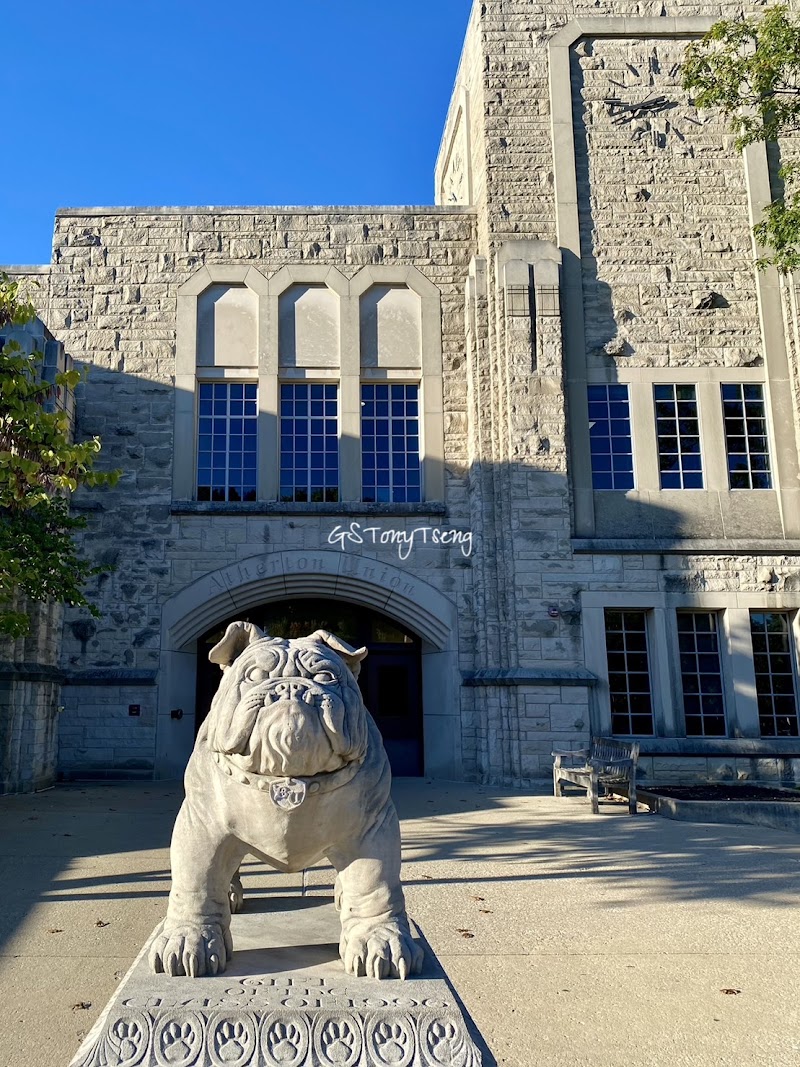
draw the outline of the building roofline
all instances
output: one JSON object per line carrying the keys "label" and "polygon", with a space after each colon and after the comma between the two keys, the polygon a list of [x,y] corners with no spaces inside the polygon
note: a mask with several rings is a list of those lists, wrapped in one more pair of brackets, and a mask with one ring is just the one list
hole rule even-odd
{"label": "building roofline", "polygon": [[27,275],[46,274],[50,272],[51,268],[51,264],[37,265],[18,265],[20,264],[4,265],[0,264],[0,272],[10,275]]}
{"label": "building roofline", "polygon": [[473,0],[464,34],[461,50],[445,115],[434,167],[434,182],[439,173],[440,167],[444,161],[444,154],[449,145],[449,135],[452,123],[458,104],[457,95],[466,58],[467,44],[474,25],[479,25],[481,17],[477,0]]}
{"label": "building roofline", "polygon": [[203,205],[199,206],[170,206],[64,207],[56,210],[55,217],[89,217],[111,215],[251,214],[376,214],[397,214],[470,215],[475,213],[475,209],[469,206],[459,205],[390,206],[382,205],[323,205],[213,206]]}

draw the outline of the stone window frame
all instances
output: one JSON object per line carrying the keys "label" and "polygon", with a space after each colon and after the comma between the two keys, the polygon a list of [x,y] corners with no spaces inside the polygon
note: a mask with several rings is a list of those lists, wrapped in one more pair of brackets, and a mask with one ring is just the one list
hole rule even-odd
{"label": "stone window frame", "polygon": [[[310,384],[338,384],[339,448],[339,501],[347,500],[344,490],[347,482],[347,464],[352,461],[352,447],[349,441],[350,420],[349,415],[351,400],[346,382],[354,336],[357,350],[357,334],[353,334],[348,308],[350,282],[336,267],[319,264],[300,265],[290,264],[282,267],[270,276],[268,283],[268,331],[266,364],[260,373],[261,385],[264,391],[265,429],[259,440],[259,458],[263,465],[264,475],[259,484],[259,500],[280,503],[280,385],[303,382]],[[325,285],[339,298],[338,366],[294,368],[290,371],[280,366],[279,327],[281,296],[295,285]],[[312,510],[317,504],[309,502],[306,506]]]}
{"label": "stone window frame", "polygon": [[[763,737],[800,737],[800,691],[798,687],[798,646],[793,630],[793,617],[790,611],[770,607],[769,609],[749,609],[751,625],[751,638],[756,636],[753,624],[753,614],[771,614],[787,616],[790,666],[789,674],[791,679],[794,710],[795,733],[790,735],[774,733],[766,734],[761,733]],[[761,695],[758,684],[758,677],[756,673],[756,698],[759,703]],[[773,702],[770,717],[775,720],[779,718]],[[771,665],[772,653],[767,650],[766,655]],[[775,695],[770,684],[770,697],[774,701]],[[776,677],[770,669],[769,678]],[[754,659],[757,654],[753,648]],[[759,708],[759,718],[761,721],[761,713]]]}
{"label": "stone window frame", "polygon": [[[634,445],[635,491],[655,492],[671,496],[677,493],[723,492],[738,495],[750,491],[741,489],[731,489],[729,485],[726,444],[722,413],[721,384],[760,384],[767,395],[768,385],[765,367],[732,368],[720,366],[618,368],[594,369],[587,374],[586,386],[598,384],[623,384],[628,386],[632,437]],[[704,485],[702,489],[678,490],[661,488],[658,464],[658,446],[653,386],[660,384],[693,384],[696,388],[696,397],[699,416]],[[772,414],[767,401],[767,430],[771,457],[775,456],[776,444]],[[773,470],[773,489],[751,490],[759,494],[775,491]]]}
{"label": "stone window frame", "polygon": [[[208,381],[198,378],[198,402],[199,406],[198,429],[197,468],[195,479],[195,488],[198,500],[200,500],[201,479],[200,474],[202,468],[199,457],[205,453],[201,447],[203,419],[215,420],[222,417],[225,425],[224,448],[220,453],[212,447],[217,435],[213,435],[211,447],[206,452],[210,465],[208,469],[209,483],[202,488],[207,488],[209,493],[208,500],[213,502],[215,489],[214,474],[217,458],[223,458],[226,476],[224,487],[225,502],[245,502],[248,498],[242,494],[237,500],[231,501],[228,495],[233,488],[239,491],[257,493],[257,452],[253,457],[253,476],[245,488],[246,455],[250,450],[244,447],[246,439],[255,436],[257,445],[257,382]],[[236,452],[241,472],[238,486],[231,486],[230,464],[232,452],[231,447],[231,421],[234,417],[242,422],[242,448]],[[226,414],[220,417],[215,411],[220,388],[225,391]],[[207,399],[213,406],[210,416],[203,413],[204,389],[211,390],[213,395]],[[228,409],[234,403],[241,405],[242,414],[233,416]],[[242,390],[241,400],[230,395],[232,386],[239,386]],[[255,421],[251,434],[247,429],[247,422]],[[255,391],[255,397],[247,397],[248,387]],[[248,407],[251,403],[254,407],[254,413],[248,413]]]}
{"label": "stone window frame", "polygon": [[[655,731],[649,742],[671,739],[690,743],[701,752],[709,752],[722,742],[746,741],[778,754],[783,749],[793,752],[798,748],[798,737],[762,737],[760,730],[750,625],[750,611],[785,611],[791,615],[792,662],[796,680],[800,683],[800,596],[780,593],[726,591],[686,593],[656,592],[604,592],[584,591],[581,595],[581,605],[586,667],[599,678],[591,697],[592,732],[601,735],[611,734],[604,614],[606,608],[640,610],[647,612],[648,640],[650,649],[664,649],[666,654],[650,657],[651,687]],[[676,612],[693,610],[713,612],[718,615],[720,652],[727,734],[723,737],[698,737],[686,735]]]}
{"label": "stone window frame", "polygon": [[[681,696],[683,703],[683,724],[685,736],[709,738],[728,736],[728,711],[725,699],[725,691],[723,663],[723,647],[720,638],[722,623],[720,612],[712,610],[706,611],[695,608],[689,609],[676,609],[675,617],[680,663]],[[703,634],[703,630],[698,630],[696,621],[699,616],[706,616],[713,620],[713,629],[705,632],[712,633],[716,644],[717,671],[701,670],[699,658],[702,653],[697,652],[697,637]],[[703,692],[701,678],[713,674],[719,678],[722,707],[721,715],[715,715],[706,711],[705,702],[707,697],[718,695],[713,692]],[[697,697],[699,710],[693,713],[691,717],[699,721],[700,732],[690,734],[686,723],[687,715],[685,702],[688,695]],[[723,733],[707,732],[706,721],[722,718]],[[684,651],[681,647],[681,633],[691,635],[693,639],[693,646],[691,650]],[[690,676],[696,679],[697,689],[695,693],[687,693],[685,681]],[[693,670],[684,670],[683,655],[693,656]],[[687,627],[681,630],[680,621],[692,619],[691,630]],[[713,654],[706,651],[702,655],[708,656]]]}
{"label": "stone window frame", "polygon": [[[198,383],[219,381],[253,383],[258,383],[258,430],[259,446],[257,464],[260,497],[264,468],[262,442],[265,426],[261,381],[261,369],[266,357],[269,284],[264,275],[250,265],[210,264],[202,267],[179,288],[177,296],[174,443],[192,441],[192,449],[173,446],[173,499],[191,501],[196,499]],[[198,331],[198,299],[209,287],[218,284],[244,285],[257,295],[257,343],[258,367],[197,367]]]}
{"label": "stone window frame", "polygon": [[[391,498],[380,503],[421,502],[424,489],[420,460],[419,433],[420,422],[419,399],[420,388],[417,382],[361,382],[362,409],[361,439],[363,448],[365,419],[375,422],[380,418],[376,411],[371,415],[366,415],[363,409],[369,403],[376,405],[385,402],[374,394],[365,396],[365,390],[386,389],[389,427],[387,435],[374,434],[375,444],[374,454],[377,458],[380,453],[377,447],[378,439],[383,436],[387,437],[388,453],[388,486],[379,486],[378,479],[380,469],[376,462],[374,470],[374,492],[376,496],[384,488]],[[367,471],[365,461],[362,454],[362,502],[379,503],[377,500],[367,500]],[[401,457],[404,461],[402,468],[403,486],[395,483],[396,460]],[[394,494],[404,492],[406,497],[415,489],[420,501],[398,501]],[[394,406],[397,402],[403,405],[403,413],[400,417],[394,414]],[[408,415],[408,405],[414,403],[417,407],[417,416]],[[417,431],[413,434],[409,432],[409,422],[413,419],[417,424]],[[411,437],[417,437],[417,447],[413,448],[408,442]],[[409,480],[412,474],[417,477],[418,482],[415,488]],[[394,396],[396,388],[403,390],[400,399]],[[395,443],[398,437],[402,444],[396,448]],[[413,399],[409,398],[409,390],[414,390]]]}
{"label": "stone window frame", "polygon": [[[656,426],[656,441],[660,488],[665,491],[700,490],[705,489],[704,460],[702,445],[701,416],[696,383],[653,382],[654,415]],[[697,424],[697,434],[685,434],[681,426],[682,420],[689,418]],[[671,415],[660,418],[658,412],[659,403],[671,404]],[[662,457],[672,457],[673,464],[677,463],[677,468],[662,470],[661,465]],[[667,452],[664,448],[664,440],[673,437],[676,443],[676,452]],[[677,396],[680,388],[693,390],[691,398]],[[692,452],[686,443],[693,439],[697,439],[698,451]],[[659,389],[671,390],[669,397],[655,395]],[[694,405],[694,416],[687,416],[685,405]],[[663,484],[670,477],[676,478],[678,485],[667,485]],[[692,468],[692,457],[697,459],[698,467]],[[693,479],[700,484],[686,485]],[[664,432],[660,432],[660,423],[664,428]]]}
{"label": "stone window frame", "polygon": [[[359,482],[355,496],[342,498],[361,501],[361,478],[362,470],[360,449],[361,383],[417,382],[419,386],[420,434],[420,459],[423,502],[445,500],[444,458],[444,429],[441,300],[439,288],[412,265],[366,265],[353,277],[350,288],[356,323],[360,325],[360,298],[374,285],[406,286],[420,298],[421,364],[420,369],[404,371],[361,367],[359,358],[357,389],[358,405],[355,439],[358,444],[358,456],[355,471]],[[403,505],[388,504],[376,506],[389,508]]]}
{"label": "stone window frame", "polygon": [[[609,714],[611,725],[610,733],[614,736],[651,737],[655,735],[656,725],[653,703],[652,636],[648,618],[648,609],[638,608],[621,608],[609,605],[603,609],[604,636],[607,671],[606,676],[609,699]],[[611,706],[612,700],[610,680],[611,672],[608,662],[609,649],[608,643],[609,627],[608,613],[638,615],[642,617],[644,625],[642,630],[628,629],[624,618],[622,622],[622,628],[616,633],[621,633],[625,639],[624,646],[628,644],[628,633],[644,633],[644,653],[647,663],[647,672],[630,672],[626,646],[622,653],[625,659],[625,671],[612,673],[624,675],[625,681],[625,693],[629,701],[635,694],[641,695],[645,692],[640,689],[634,690],[630,688],[631,676],[637,674],[646,674],[649,688],[646,693],[649,709],[646,713],[630,711],[630,703],[625,716],[631,721],[635,718],[644,718],[649,717],[652,729],[645,732],[614,731],[613,724],[615,714]]]}
{"label": "stone window frame", "polygon": [[[594,378],[587,373],[580,230],[573,116],[573,97],[569,50],[583,38],[695,39],[704,35],[713,25],[714,16],[656,17],[580,16],[556,31],[547,44],[557,244],[563,253],[562,311],[565,376],[568,408],[575,414],[570,422],[570,461],[574,508],[574,537],[591,539],[595,533],[595,506],[588,460],[589,451],[586,384]],[[793,400],[780,277],[773,266],[761,271],[754,268],[761,331],[760,345],[764,360],[759,379],[765,383],[773,462],[773,489],[758,492],[776,492],[785,539],[800,539],[800,470],[794,432]],[[757,222],[773,198],[766,144],[761,142],[743,149],[743,166],[752,222]],[[735,376],[743,375],[745,368],[728,368]],[[764,250],[755,247],[755,259]]]}
{"label": "stone window frame", "polygon": [[[589,418],[590,430],[590,456],[593,491],[598,492],[612,491],[625,492],[637,489],[636,466],[636,454],[634,446],[633,427],[631,413],[630,386],[625,382],[599,383],[587,383],[587,401],[588,405],[599,402],[588,393],[594,388],[602,388],[606,390],[604,402],[608,411],[608,433],[604,437],[608,442],[611,468],[608,472],[596,469],[595,460],[606,453],[597,451],[594,446],[598,438],[593,438],[591,432],[593,419]],[[625,388],[625,403],[627,407],[627,434],[614,434],[611,427],[612,420],[610,409],[615,400],[610,397],[609,392],[613,388]],[[615,442],[627,440],[630,447],[631,467],[630,471],[614,470],[614,460],[629,454],[615,449]],[[605,475],[609,475],[612,485],[601,487],[595,483]],[[618,480],[628,480],[623,477],[629,474],[631,485],[627,486],[613,484]]]}
{"label": "stone window frame", "polygon": [[[766,491],[774,488],[772,470],[773,465],[772,450],[770,446],[770,422],[768,412],[768,399],[766,393],[766,385],[761,383],[720,382],[720,403],[723,409],[723,424],[730,491],[739,491],[746,489]],[[749,485],[745,486],[733,486],[731,483],[736,472],[731,468],[731,436],[725,411],[725,403],[731,399],[725,397],[724,390],[727,385],[739,389],[742,407],[742,421],[746,423],[750,421],[747,410],[748,399],[744,394],[744,387],[747,383],[759,387],[761,391],[759,402],[764,411],[763,420],[765,433],[752,435],[745,425],[744,441],[745,453],[732,453],[736,455],[745,455],[747,459],[746,473]],[[752,465],[753,456],[765,454],[751,451],[752,437],[767,437],[766,468],[758,472]],[[756,486],[752,484],[755,475],[760,473],[765,475],[768,482],[766,486]]]}
{"label": "stone window frame", "polygon": [[[338,383],[300,380],[281,380],[279,384],[279,401],[281,408],[279,415],[279,429],[281,444],[279,450],[279,499],[283,502],[298,502],[293,498],[299,489],[310,497],[316,489],[325,497],[332,491],[335,495],[337,504],[341,477],[339,450],[339,408]],[[308,465],[304,472],[307,477],[307,482],[304,488],[298,485],[297,471],[304,469],[297,467],[296,452],[293,447],[288,451],[284,451],[283,438],[285,427],[285,418],[294,429],[292,439],[297,440],[297,418],[305,422],[305,433],[301,436],[308,456]],[[311,423],[313,418],[322,418],[323,428],[321,450],[314,450]],[[284,459],[291,461],[292,479],[291,489],[292,499],[288,500],[284,490],[288,485],[283,478]],[[313,486],[314,456],[321,458],[322,485]],[[307,403],[311,406],[307,416],[297,416],[293,408],[298,402]],[[314,403],[323,404],[323,414],[319,416],[312,415]],[[296,393],[299,388],[307,391],[306,399],[297,397]],[[335,484],[327,485],[330,470],[331,477],[335,469]],[[283,412],[284,404],[288,404],[293,413],[287,416]],[[315,398],[312,393],[315,387],[323,392],[321,397]],[[329,467],[327,460],[335,457],[335,467]],[[327,414],[328,404],[333,405],[334,415]],[[333,390],[333,397],[327,396],[324,390]],[[303,503],[326,502],[307,499]]]}
{"label": "stone window frame", "polygon": [[[361,445],[361,382],[417,382],[420,387],[420,458],[424,502],[443,503],[445,496],[441,294],[437,286],[412,265],[366,265],[349,279],[334,266],[318,264],[293,264],[283,266],[268,277],[250,264],[206,264],[179,288],[177,300],[174,442],[192,441],[192,449],[173,448],[173,501],[195,502],[195,488],[198,381],[258,381],[258,502],[279,505],[279,389],[280,381],[339,382],[340,503],[360,504],[362,492]],[[339,366],[298,369],[282,376],[279,360],[279,297],[294,284],[328,285],[339,297]],[[213,284],[246,285],[257,296],[257,368],[197,368],[197,303],[201,294]],[[405,286],[420,298],[421,367],[401,369],[362,368],[360,350],[360,298],[374,285]],[[404,504],[369,505],[380,510],[403,510]],[[292,505],[292,510],[305,506],[312,512],[320,504]],[[236,504],[216,506],[235,511]]]}

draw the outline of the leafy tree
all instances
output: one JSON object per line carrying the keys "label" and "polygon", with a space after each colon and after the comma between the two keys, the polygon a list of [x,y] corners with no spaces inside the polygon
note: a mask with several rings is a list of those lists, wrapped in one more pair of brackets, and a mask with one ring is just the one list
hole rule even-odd
{"label": "leafy tree", "polygon": [[[735,134],[738,149],[762,140],[776,142],[800,130],[800,23],[784,4],[767,9],[762,15],[717,21],[703,38],[688,47],[682,73],[683,86],[692,93],[698,108],[721,108]],[[771,264],[784,274],[800,268],[800,192],[797,188],[800,164],[787,161],[780,169],[779,176],[784,183],[784,194],[765,208],[762,220],[753,228],[756,239],[770,253],[758,262],[761,267]]]}
{"label": "leafy tree", "polygon": [[[41,379],[42,353],[26,353],[16,340],[8,340],[0,348],[0,634],[18,638],[30,632],[28,614],[18,610],[20,597],[42,602],[53,601],[85,606],[94,615],[100,614],[81,592],[87,578],[101,570],[79,556],[71,534],[85,525],[85,519],[70,516],[67,494],[82,485],[95,486],[115,484],[121,472],[93,471],[94,460],[102,445],[97,437],[74,444],[70,439],[69,417],[64,410],[47,411],[44,407],[54,385]],[[37,316],[33,305],[20,294],[17,282],[0,273],[0,332],[29,324]],[[55,386],[73,390],[81,377],[80,372],[72,370],[56,375]]]}

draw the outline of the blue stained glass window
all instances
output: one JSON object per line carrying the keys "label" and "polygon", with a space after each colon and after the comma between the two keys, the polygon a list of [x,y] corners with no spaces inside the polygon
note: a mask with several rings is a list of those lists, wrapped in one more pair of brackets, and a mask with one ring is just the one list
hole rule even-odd
{"label": "blue stained glass window", "polygon": [[731,489],[768,489],[772,488],[767,435],[766,410],[762,385],[758,383],[738,384],[722,384],[721,389],[729,475],[729,485]]}
{"label": "blue stained glass window", "polygon": [[653,386],[659,461],[660,485],[662,489],[703,489],[703,480],[698,409],[695,384],[658,384]]}
{"label": "blue stained glass window", "polygon": [[254,501],[256,497],[257,385],[241,383],[199,383],[198,403],[197,500],[218,501]]}
{"label": "blue stained glass window", "polygon": [[588,410],[590,426],[590,444],[593,488],[597,490],[628,490],[634,488],[631,428],[627,385],[588,385]]}
{"label": "blue stained glass window", "polygon": [[280,405],[281,419],[280,500],[287,502],[336,502],[339,498],[338,421],[338,385],[323,383],[297,383],[280,385]]}
{"label": "blue stained glass window", "polygon": [[361,396],[362,478],[362,499],[366,502],[418,502],[422,500],[418,428],[418,384],[395,383],[391,384],[362,384]]}

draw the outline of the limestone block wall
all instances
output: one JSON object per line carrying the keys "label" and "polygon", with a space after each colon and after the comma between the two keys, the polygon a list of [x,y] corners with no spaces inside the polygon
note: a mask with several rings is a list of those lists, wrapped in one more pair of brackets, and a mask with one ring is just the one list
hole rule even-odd
{"label": "limestone block wall", "polygon": [[0,641],[0,793],[27,792],[48,787],[55,781],[57,760],[57,732],[62,703],[59,663],[63,609],[60,605],[25,604],[21,602],[17,610],[27,610],[30,620],[30,633],[26,638]]}
{"label": "limestone block wall", "polygon": [[[723,117],[718,112],[698,112],[679,83],[685,40],[619,39],[584,39],[573,52],[572,83],[588,367],[607,368],[609,355],[618,367],[754,366],[762,361],[748,200],[743,162]],[[662,110],[630,114],[622,109],[660,97]]]}
{"label": "limestone block wall", "polygon": [[[737,154],[720,116],[698,113],[680,86],[680,61],[684,46],[720,16],[738,14],[736,5],[566,3],[555,7],[513,0],[475,3],[439,157],[437,196],[466,189],[478,213],[478,244],[467,324],[472,448],[495,459],[491,477],[481,466],[474,482],[476,508],[493,504],[485,526],[498,541],[498,569],[474,577],[492,590],[483,646],[517,678],[475,691],[475,702],[492,710],[475,716],[479,750],[488,765],[502,761],[510,778],[548,771],[549,750],[566,722],[573,741],[609,728],[604,641],[596,629],[604,604],[644,607],[658,616],[661,640],[674,644],[675,608],[708,605],[741,628],[750,609],[796,610],[797,552],[797,376],[795,294],[755,270],[749,215],[769,193],[766,158]],[[730,493],[721,426],[716,426],[721,381],[761,381],[770,404],[775,489],[762,493]],[[652,404],[653,382],[698,382],[708,479],[704,493],[660,492]],[[637,489],[627,493],[592,492],[585,381],[629,384],[633,414]],[[509,306],[511,291],[506,261],[534,242],[551,242],[561,250],[559,316],[542,322],[535,305],[528,322]],[[567,691],[526,685],[525,669],[562,672],[582,663],[598,676],[571,718]],[[680,763],[690,746],[686,740],[646,757],[645,772],[670,776],[714,762]],[[469,128],[472,172],[461,181],[448,167]],[[722,764],[738,773],[774,773],[740,746],[747,772],[733,750]],[[673,664],[663,679],[663,703],[680,706],[680,676]],[[681,738],[680,717],[674,713],[658,733]],[[541,309],[534,274],[516,277]],[[539,351],[552,324],[550,369],[544,369]],[[792,773],[791,754],[780,762],[780,774]],[[743,736],[737,721],[729,739]]]}
{"label": "limestone block wall", "polygon": [[[662,19],[666,36],[669,18],[706,18],[737,17],[743,6],[730,0],[710,5],[702,2],[642,3],[637,0],[574,0],[553,5],[519,0],[485,0],[474,4],[453,99],[455,106],[460,88],[469,86],[483,129],[483,142],[477,135],[471,139],[476,152],[485,149],[485,155],[475,165],[485,169],[485,181],[473,180],[473,205],[488,205],[487,232],[492,243],[523,236],[552,240],[555,236],[555,192],[553,168],[547,44],[557,31],[571,21],[592,18]],[[446,141],[453,128],[449,125],[445,132],[440,163],[446,154]],[[627,70],[626,86],[643,75]],[[618,95],[619,86],[611,86],[607,97]],[[672,66],[662,66],[660,74],[668,75]],[[605,179],[612,185],[616,177],[608,172]],[[745,9],[759,11],[758,5],[744,5]],[[662,48],[654,33],[652,45]]]}
{"label": "limestone block wall", "polygon": [[62,777],[152,778],[156,743],[157,693],[152,679],[150,685],[140,682],[129,686],[107,683],[117,678],[106,679],[101,676],[93,681],[78,675],[63,690],[64,711],[59,726],[59,750],[58,771]]}
{"label": "limestone block wall", "polygon": [[571,556],[569,494],[566,472],[566,437],[559,305],[559,251],[548,243],[533,241],[506,242],[495,256],[493,272],[500,282],[491,288],[487,259],[477,256],[470,271],[466,316],[472,522],[483,538],[473,566],[477,611],[475,678],[471,679],[472,723],[476,736],[477,776],[494,774],[506,781],[522,781],[548,773],[553,745],[564,740],[565,716],[582,723],[571,736],[582,737],[589,727],[588,714],[573,715],[573,704],[587,701],[585,690],[576,697],[574,671],[582,662],[580,627],[575,625],[570,592],[545,597],[541,578],[553,561]]}
{"label": "limestone block wall", "polygon": [[[444,392],[445,499],[432,505],[364,507],[360,514],[398,530],[430,524],[470,529],[463,320],[464,284],[474,245],[474,215],[459,209],[224,209],[203,214],[177,211],[61,212],[57,216],[49,316],[52,327],[78,365],[87,365],[90,373],[78,396],[78,433],[102,435],[102,462],[125,470],[117,488],[76,497],[75,504],[90,520],[82,539],[88,554],[114,567],[92,590],[104,614],[97,621],[72,612],[64,629],[63,666],[70,683],[65,690],[61,737],[61,767],[67,773],[153,769],[157,742],[156,707],[164,704],[155,682],[164,656],[162,617],[164,604],[188,586],[231,565],[284,552],[309,554],[332,551],[328,538],[335,525],[351,518],[346,505],[204,505],[173,501],[172,467],[175,455],[193,451],[193,441],[174,438],[174,389],[178,290],[202,265],[253,264],[267,279],[287,264],[331,264],[351,278],[363,264],[411,264],[440,291]],[[475,611],[470,588],[471,561],[452,548],[417,546],[407,560],[399,562],[396,546],[347,546],[351,553],[390,562],[438,590],[457,607],[464,669],[473,668],[471,636]],[[446,695],[450,707],[459,710],[460,692],[451,688]],[[131,704],[140,707],[139,715],[127,714]]]}
{"label": "limestone block wall", "polygon": [[[447,115],[434,175],[436,204],[482,204],[486,197],[487,155],[485,141],[484,108],[484,53],[482,45],[482,13],[480,4],[473,4]],[[485,226],[485,218],[482,214],[478,219],[478,227]],[[478,239],[482,248],[485,244],[485,236],[482,231]]]}
{"label": "limestone block wall", "polygon": [[[737,5],[586,0],[549,5],[519,0],[474,3],[436,171],[437,208],[170,209],[66,210],[58,213],[45,321],[90,375],[78,398],[78,433],[103,436],[103,462],[126,470],[116,490],[76,496],[75,507],[88,515],[86,551],[116,568],[95,585],[104,616],[97,622],[71,612],[65,627],[62,666],[66,674],[61,759],[65,773],[148,773],[186,750],[186,725],[171,712],[192,714],[192,637],[283,579],[290,596],[318,588],[369,599],[382,587],[428,631],[422,659],[444,658],[426,680],[426,748],[436,764],[472,778],[519,784],[550,774],[552,747],[581,743],[611,728],[603,610],[627,607],[648,612],[657,731],[642,744],[646,780],[708,775],[791,778],[798,771],[795,740],[759,738],[748,612],[774,609],[790,613],[797,647],[800,604],[798,449],[797,299],[792,287],[754,269],[749,215],[770,192],[766,152],[737,153],[719,116],[698,113],[679,85],[681,52],[715,17],[738,13]],[[345,289],[363,267],[416,267],[441,295],[444,498],[413,506],[202,504],[175,490],[174,469],[193,455],[192,432],[175,431],[180,357],[181,288],[204,267],[241,280],[252,266],[266,287],[282,268],[335,267]],[[675,612],[686,608],[717,612],[723,637],[730,715],[728,736],[708,744],[684,736]],[[701,493],[660,490],[652,392],[654,382],[698,382],[708,481]],[[763,383],[769,406],[775,486],[764,492],[729,491],[718,386],[728,380]],[[637,482],[634,491],[603,493],[592,489],[586,386],[624,382],[630,389]],[[425,524],[471,530],[471,557],[428,543],[401,561],[394,546],[351,544],[338,557],[329,540],[335,526],[353,518],[408,531]],[[190,603],[196,627],[180,619]]]}

